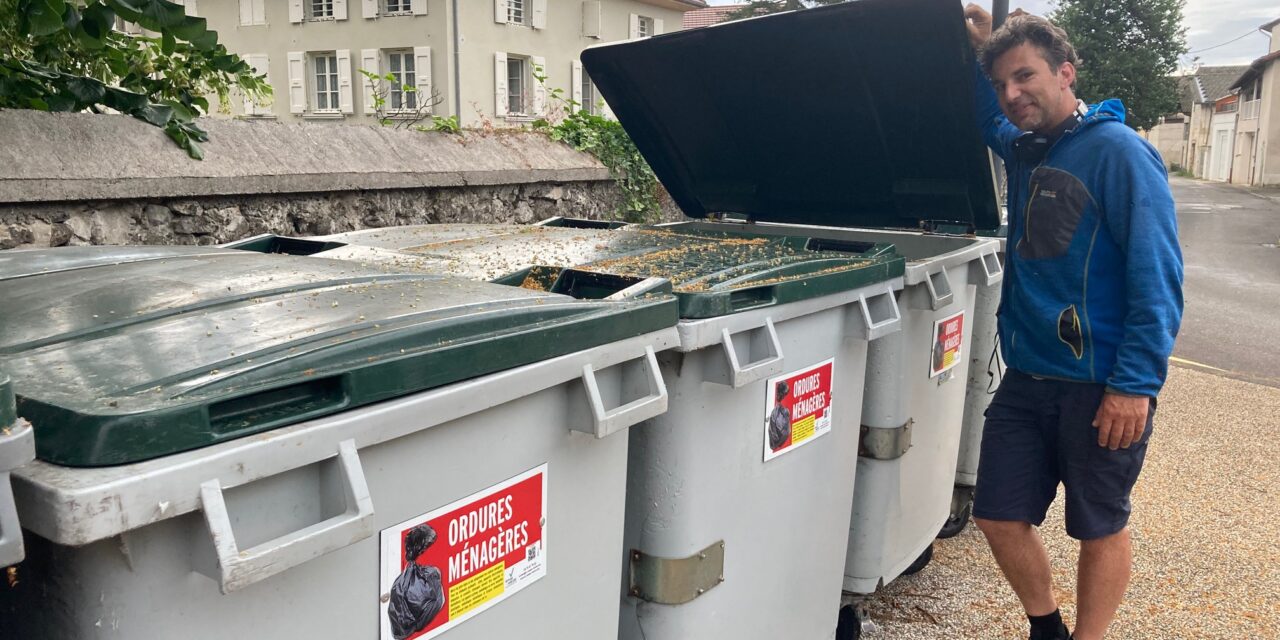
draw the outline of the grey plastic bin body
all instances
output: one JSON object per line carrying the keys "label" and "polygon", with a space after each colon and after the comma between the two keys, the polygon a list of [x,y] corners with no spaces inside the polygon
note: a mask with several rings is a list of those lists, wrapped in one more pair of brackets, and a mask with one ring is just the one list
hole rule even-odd
{"label": "grey plastic bin body", "polygon": [[35,456],[33,433],[29,423],[17,416],[12,388],[8,376],[0,371],[0,569],[21,562],[25,556],[22,532],[10,483],[10,475],[13,470],[32,461]]}
{"label": "grey plastic bin body", "polygon": [[[869,593],[894,579],[928,548],[950,513],[967,391],[969,360],[967,355],[940,377],[929,376],[936,322],[964,311],[962,353],[974,350],[970,327],[976,300],[998,292],[1003,270],[997,255],[1000,244],[994,239],[910,232],[779,225],[767,223],[735,224],[720,222],[714,228],[794,235],[801,233],[844,241],[892,243],[907,260],[905,286],[897,296],[902,330],[870,343],[861,423],[872,438],[907,447],[900,455],[888,451],[880,460],[867,451],[859,458],[847,545],[843,589],[855,593]],[[700,227],[708,223],[677,223],[671,227]]]}
{"label": "grey plastic bin body", "polygon": [[[873,287],[720,318],[680,322],[681,347],[660,357],[664,378],[671,391],[669,411],[631,430],[625,546],[670,566],[685,558],[687,563],[723,541],[722,584],[712,572],[705,581],[692,583],[691,602],[666,603],[630,592],[635,582],[624,583],[619,637],[625,640],[704,638],[832,638],[835,631],[850,502],[853,496],[863,384],[868,338],[885,339],[897,330],[897,311],[889,293],[901,283],[896,281]],[[833,423],[829,433],[774,459],[764,460],[763,430],[770,379],[833,359],[832,399]],[[731,380],[728,362],[736,357],[746,370]],[[776,335],[776,348],[751,347],[771,342]]]}
{"label": "grey plastic bin body", "polygon": [[[668,398],[655,355],[679,344],[672,298],[669,324],[642,333],[223,442],[127,464],[78,468],[37,460],[14,471],[14,491],[28,541],[27,560],[20,566],[21,595],[0,597],[0,637],[42,640],[93,638],[338,638],[354,640],[384,638],[386,532],[534,469],[544,472],[544,576],[442,634],[450,640],[520,637],[595,640],[615,635],[624,516],[628,426],[665,411]],[[191,261],[253,261],[248,270],[283,287],[260,298],[238,291],[227,312],[218,301],[188,314],[159,312],[148,306],[105,329],[128,334],[205,317],[223,322],[257,313],[275,319],[296,300],[331,318],[366,299],[369,313],[385,308],[382,328],[406,318],[405,332],[428,326],[449,309],[437,300],[457,295],[465,312],[513,299],[543,314],[551,306],[573,307],[573,298],[480,283],[363,270],[347,263],[213,250],[194,256],[176,248],[162,269],[171,277]],[[423,335],[367,358],[369,366],[413,357],[413,350],[435,348],[434,335]],[[437,307],[423,311],[389,302],[406,289],[410,300],[418,284]],[[316,286],[280,282],[324,268],[347,279]],[[381,330],[349,323],[319,350],[340,349],[347,335]],[[284,344],[306,352],[311,343],[300,334]],[[428,359],[425,374],[445,363]],[[441,528],[437,545],[452,535]],[[350,284],[371,273],[371,283]]]}
{"label": "grey plastic bin body", "polygon": [[[972,347],[970,354],[969,372],[961,440],[957,465],[956,480],[957,487],[969,489],[969,500],[972,488],[976,486],[981,440],[986,410],[1003,376],[1005,369],[998,350],[998,341],[996,315],[1000,303],[1001,287],[993,286],[978,289],[974,303]],[[1005,238],[996,238],[1000,245],[998,257],[1003,265]]]}

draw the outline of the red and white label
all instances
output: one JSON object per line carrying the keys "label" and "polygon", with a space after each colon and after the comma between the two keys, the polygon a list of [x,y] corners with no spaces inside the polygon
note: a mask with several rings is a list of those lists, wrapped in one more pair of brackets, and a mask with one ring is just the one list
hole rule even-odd
{"label": "red and white label", "polygon": [[546,545],[547,465],[543,465],[431,512],[381,531],[380,627],[382,640],[430,639],[479,614],[546,575]]}
{"label": "red and white label", "polygon": [[959,364],[963,355],[964,310],[953,315],[935,322],[934,327],[934,342],[931,350],[930,377],[939,376]]}
{"label": "red and white label", "polygon": [[768,461],[813,441],[830,432],[832,425],[832,381],[834,360],[830,359],[811,367],[770,379],[767,384],[767,396],[764,418],[764,460]]}

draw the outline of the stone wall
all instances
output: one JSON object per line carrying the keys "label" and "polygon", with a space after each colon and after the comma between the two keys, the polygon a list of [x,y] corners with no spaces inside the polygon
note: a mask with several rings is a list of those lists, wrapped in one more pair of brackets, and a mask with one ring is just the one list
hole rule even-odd
{"label": "stone wall", "polygon": [[[216,244],[259,234],[318,235],[371,227],[443,222],[529,223],[556,215],[600,219],[613,217],[621,202],[621,194],[599,161],[536,133],[507,133],[451,135],[354,126],[335,127],[267,122],[205,121],[210,137],[203,162],[190,159],[155,128],[127,117],[0,110],[0,249],[89,244]],[[663,219],[677,219],[680,215],[668,198]]]}

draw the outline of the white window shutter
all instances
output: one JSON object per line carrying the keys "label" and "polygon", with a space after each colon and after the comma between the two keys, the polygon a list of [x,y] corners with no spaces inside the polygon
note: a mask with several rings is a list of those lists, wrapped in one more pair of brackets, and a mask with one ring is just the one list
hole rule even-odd
{"label": "white window shutter", "polygon": [[254,25],[266,25],[265,12],[265,0],[252,0],[252,20]]}
{"label": "white window shutter", "polygon": [[338,69],[339,101],[341,113],[350,114],[354,112],[353,104],[352,69],[349,49],[336,50],[336,62]]}
{"label": "white window shutter", "polygon": [[348,20],[348,5],[347,0],[333,0],[333,15],[335,20]]}
{"label": "white window shutter", "polygon": [[494,58],[495,80],[495,117],[505,117],[508,113],[507,61],[507,56],[505,52],[496,52]]}
{"label": "white window shutter", "polygon": [[254,24],[253,19],[253,0],[239,0],[239,24],[245,26]]}
{"label": "white window shutter", "polygon": [[652,35],[659,35],[664,33],[664,20],[655,18],[653,21],[654,26]]}
{"label": "white window shutter", "polygon": [[[256,75],[268,74],[268,56],[264,54],[249,54],[243,57],[246,62],[253,70]],[[266,115],[270,113],[269,110],[258,106],[253,100],[246,96],[244,99],[244,115]]]}
{"label": "white window shutter", "polygon": [[199,17],[197,5],[197,0],[186,0],[185,4],[186,10],[186,14],[193,17]]}
{"label": "white window shutter", "polygon": [[[374,92],[375,86],[373,81],[361,73],[362,89],[363,113],[371,115],[376,114]],[[362,49],[361,54],[361,69],[376,74],[380,74],[380,55],[378,49]]]}
{"label": "white window shutter", "polygon": [[634,39],[639,37],[640,29],[640,16],[637,14],[630,14],[629,19],[629,38]]}
{"label": "white window shutter", "polygon": [[290,2],[289,8],[290,22],[293,23],[300,23],[304,20],[303,0],[289,0]]}
{"label": "white window shutter", "polygon": [[547,0],[532,0],[532,19],[531,26],[535,29],[546,29]]}
{"label": "white window shutter", "polygon": [[379,13],[379,0],[362,0],[362,14],[365,19],[373,19],[378,17]]}
{"label": "white window shutter", "polygon": [[532,56],[530,59],[538,74],[547,78],[547,80],[540,82],[535,79],[533,83],[532,102],[532,115],[536,117],[542,117],[546,116],[547,97],[547,84],[550,80],[544,57]]}
{"label": "white window shutter", "polygon": [[428,15],[429,12],[428,7],[428,0],[411,0],[411,10],[414,15]]}
{"label": "white window shutter", "polygon": [[600,0],[588,0],[583,2],[583,12],[582,32],[583,37],[599,38],[601,34],[601,4]]}
{"label": "white window shutter", "polygon": [[496,23],[505,24],[508,22],[508,0],[494,0],[495,21]]}
{"label": "white window shutter", "polygon": [[430,47],[414,47],[415,67],[414,65],[417,93],[417,104],[422,107],[424,113],[431,113],[434,108],[430,106],[433,101],[432,70],[432,56]]}
{"label": "white window shutter", "polygon": [[571,98],[577,105],[574,109],[575,112],[583,109],[588,105],[583,105],[582,79],[583,81],[583,67],[581,61],[573,60],[571,66]]}
{"label": "white window shutter", "polygon": [[306,72],[305,54],[301,52],[288,52],[288,71],[290,106],[290,112],[296,114],[304,113],[307,107],[306,100],[305,78]]}

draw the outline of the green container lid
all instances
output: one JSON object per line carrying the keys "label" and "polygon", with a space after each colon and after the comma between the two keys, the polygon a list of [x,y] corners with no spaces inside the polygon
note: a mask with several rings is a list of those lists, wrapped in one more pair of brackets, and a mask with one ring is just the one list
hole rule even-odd
{"label": "green container lid", "polygon": [[[307,241],[330,248],[312,255],[382,265],[401,270],[420,270],[580,296],[590,273],[637,279],[660,277],[671,281],[682,319],[707,318],[846,291],[903,275],[905,262],[892,245],[841,241],[806,236],[772,236],[634,226],[617,229],[598,229],[557,226],[423,225],[351,232]],[[263,242],[255,238],[242,246],[251,250]]]}
{"label": "green container lid", "polygon": [[[0,368],[11,377],[19,411],[35,428],[38,458],[72,467],[124,464],[196,448],[670,327],[677,323],[677,301],[666,293],[583,301],[565,295],[341,261],[218,249],[85,247],[63,250],[5,252],[0,260],[0,299],[6,300],[0,327]],[[623,288],[636,281],[624,279],[613,286]]]}
{"label": "green container lid", "polygon": [[998,227],[1000,218],[988,156],[975,121],[974,56],[969,44],[960,2],[953,0],[859,0],[845,3],[739,21],[587,49],[581,56],[585,68],[620,122],[680,208],[691,217],[737,212],[757,221],[852,227],[930,228],[954,223],[969,231]]}

